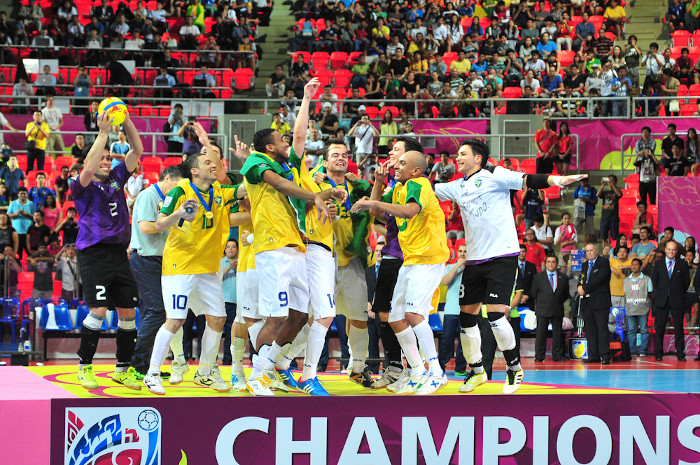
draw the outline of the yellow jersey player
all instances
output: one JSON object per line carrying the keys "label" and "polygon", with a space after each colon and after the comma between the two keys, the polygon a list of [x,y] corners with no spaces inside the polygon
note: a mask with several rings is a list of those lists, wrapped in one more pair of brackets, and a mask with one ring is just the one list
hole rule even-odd
{"label": "yellow jersey player", "polygon": [[[404,261],[399,273],[392,301],[389,322],[394,330],[408,362],[411,372],[406,383],[395,388],[394,392],[398,394],[430,394],[446,384],[447,378],[439,363],[432,330],[428,322],[432,298],[442,279],[445,264],[450,255],[447,245],[444,215],[428,179],[422,175],[426,167],[424,155],[416,150],[402,154],[396,167],[396,186],[380,198],[381,189],[373,189],[372,198],[359,201],[353,207],[354,211],[369,210],[374,216],[382,218],[386,212],[395,217],[399,232],[398,237],[404,256]],[[375,171],[375,182],[382,184],[388,170],[382,166]],[[423,360],[418,348],[418,343],[423,353]],[[429,366],[429,373],[425,369],[425,361]]]}
{"label": "yellow jersey player", "polygon": [[245,178],[245,188],[251,205],[254,233],[253,251],[260,284],[258,313],[267,319],[257,338],[257,356],[253,356],[253,370],[246,386],[247,390],[254,395],[272,395],[267,385],[284,386],[274,368],[275,364],[289,349],[293,341],[308,319],[309,294],[307,278],[305,251],[306,247],[301,233],[305,231],[306,201],[313,202],[323,221],[329,220],[330,213],[325,201],[332,196],[344,200],[345,192],[336,189],[324,192],[313,193],[300,187],[299,171],[289,165],[288,145],[278,131],[263,128],[254,135],[253,144],[256,151],[248,157],[241,171]]}
{"label": "yellow jersey player", "polygon": [[212,369],[218,355],[221,336],[226,317],[221,281],[218,275],[220,252],[225,247],[229,229],[229,211],[235,200],[236,186],[221,186],[217,180],[217,154],[212,150],[204,150],[198,155],[189,157],[183,164],[184,170],[192,178],[183,180],[167,195],[156,223],[156,231],[170,230],[163,256],[162,289],[167,318],[156,337],[148,373],[143,382],[151,392],[157,394],[165,394],[159,374],[170,341],[175,333],[183,324],[189,308],[206,314],[207,322],[204,332],[199,366],[194,378],[195,383],[222,392],[230,390],[218,371]]}

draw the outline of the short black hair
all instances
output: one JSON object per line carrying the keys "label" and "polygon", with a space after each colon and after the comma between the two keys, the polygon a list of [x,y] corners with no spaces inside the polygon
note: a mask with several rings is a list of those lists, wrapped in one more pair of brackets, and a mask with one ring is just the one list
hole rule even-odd
{"label": "short black hair", "polygon": [[640,228],[640,232],[642,230],[646,230],[649,235],[653,234],[652,233],[652,229],[648,226],[643,226]]}
{"label": "short black hair", "polygon": [[27,188],[23,186],[21,186],[20,188],[19,186],[18,193],[23,192],[28,192]]}
{"label": "short black hair", "polygon": [[644,126],[641,130],[641,132],[644,132],[646,130],[650,132],[651,133],[652,131],[650,127],[648,126]]}
{"label": "short black hair", "polygon": [[470,147],[474,155],[482,155],[481,166],[482,168],[486,166],[488,159],[490,153],[489,148],[485,143],[480,140],[476,139],[467,139],[462,142],[461,147],[466,145]]}
{"label": "short black hair", "polygon": [[187,178],[191,180],[192,178],[191,169],[195,168],[199,168],[198,158],[204,154],[196,153],[198,154],[190,154],[182,164],[183,175]]}
{"label": "short black hair", "polygon": [[525,244],[521,243],[519,246],[521,250],[523,249],[527,250],[527,248]]}
{"label": "short black hair", "polygon": [[664,232],[669,231],[673,233],[675,233],[675,229],[673,227],[669,226],[667,226],[664,230]]}
{"label": "short black hair", "polygon": [[669,124],[668,125],[668,129],[669,129],[673,128],[674,130],[678,128],[677,127],[675,123],[671,123]]}
{"label": "short black hair", "polygon": [[178,165],[168,166],[161,174],[158,181],[163,181],[167,175],[173,178],[178,178],[180,179],[186,177],[183,173],[183,165],[182,164]]}
{"label": "short black hair", "polygon": [[638,201],[636,205],[639,206],[644,205],[646,208],[647,206],[646,202],[639,200],[641,201]]}
{"label": "short black hair", "polygon": [[331,145],[342,145],[347,147],[345,142],[343,139],[337,138],[330,138],[325,142],[324,146],[323,159],[324,161],[328,160],[328,155],[329,149]]}
{"label": "short black hair", "polygon": [[633,258],[631,262],[634,263],[638,263],[641,268],[642,265],[642,260],[638,258]]}
{"label": "short black hair", "polygon": [[619,253],[619,251],[623,249],[627,250],[628,254],[630,250],[627,246],[622,245],[617,248],[617,252]]}
{"label": "short black hair", "polygon": [[75,207],[69,207],[67,210],[67,212],[73,211],[73,212],[77,214],[77,211]]}
{"label": "short black hair", "polygon": [[271,128],[264,128],[256,132],[253,137],[253,146],[254,150],[264,153],[266,145],[271,144],[273,139],[272,134],[276,131]]}
{"label": "short black hair", "polygon": [[422,145],[416,138],[404,136],[395,138],[395,142],[403,142],[405,147],[406,151],[417,151],[423,154],[424,150]]}

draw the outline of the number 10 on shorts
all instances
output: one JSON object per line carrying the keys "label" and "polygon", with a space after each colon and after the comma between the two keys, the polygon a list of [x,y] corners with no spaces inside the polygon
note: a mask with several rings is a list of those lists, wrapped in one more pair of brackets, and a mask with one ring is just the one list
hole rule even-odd
{"label": "number 10 on shorts", "polygon": [[173,309],[182,310],[186,310],[188,297],[185,295],[174,295],[173,293],[172,298],[172,307]]}

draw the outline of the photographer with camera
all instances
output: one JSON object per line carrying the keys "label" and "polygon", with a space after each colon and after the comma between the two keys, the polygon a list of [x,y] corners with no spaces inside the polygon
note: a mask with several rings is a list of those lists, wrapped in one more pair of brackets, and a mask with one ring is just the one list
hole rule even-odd
{"label": "photographer with camera", "polygon": [[354,137],[355,153],[355,158],[357,163],[360,164],[369,154],[373,153],[374,140],[380,133],[371,123],[368,115],[364,114],[360,119],[348,132],[348,137]]}
{"label": "photographer with camera", "polygon": [[176,135],[183,138],[182,153],[195,154],[200,153],[202,146],[195,131],[195,124],[197,120],[195,116],[189,116],[187,120],[180,128]]}
{"label": "photographer with camera", "polygon": [[644,84],[645,87],[652,85],[660,84],[662,77],[662,72],[665,62],[664,56],[657,52],[659,48],[657,42],[652,42],[649,50],[642,60],[641,65],[645,67],[645,74],[646,76]]}
{"label": "photographer with camera", "polygon": [[639,175],[639,189],[641,201],[645,203],[647,195],[649,198],[649,204],[656,205],[656,179],[659,172],[660,166],[654,155],[656,148],[656,142],[651,136],[651,128],[647,126],[642,128],[642,137],[636,142],[635,149],[637,156],[634,164]]}

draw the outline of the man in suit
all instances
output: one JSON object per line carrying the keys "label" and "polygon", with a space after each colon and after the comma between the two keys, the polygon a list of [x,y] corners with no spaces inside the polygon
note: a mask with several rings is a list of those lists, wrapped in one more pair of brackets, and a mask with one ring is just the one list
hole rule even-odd
{"label": "man in suit", "polygon": [[536,265],[526,260],[527,248],[524,244],[520,244],[520,254],[518,260],[519,274],[521,278],[523,293],[520,304],[530,307],[532,309],[534,305],[534,301],[531,296],[531,288],[533,279],[537,272]]}
{"label": "man in suit", "polygon": [[676,355],[679,361],[686,361],[684,351],[684,336],[683,325],[685,298],[685,293],[690,284],[690,277],[688,265],[684,260],[678,260],[677,256],[679,247],[677,242],[670,240],[665,243],[665,257],[663,261],[659,261],[653,269],[651,277],[654,290],[653,302],[653,315],[655,319],[655,336],[654,343],[657,361],[661,361],[663,357],[663,340],[667,321],[670,312],[673,319],[674,327]]}
{"label": "man in suit", "polygon": [[599,256],[595,243],[588,242],[585,247],[585,252],[587,260],[582,267],[581,278],[577,291],[581,298],[581,310],[584,321],[584,327],[587,341],[588,357],[583,363],[595,363],[600,361],[604,365],[609,365],[611,357],[609,338],[608,320],[611,303],[610,283],[611,273],[609,260],[603,256]]}
{"label": "man in suit", "polygon": [[535,351],[535,362],[543,362],[545,357],[548,324],[552,323],[552,357],[555,362],[564,362],[563,350],[562,325],[564,314],[564,304],[569,298],[569,288],[568,277],[557,270],[558,261],[556,256],[550,254],[545,261],[545,270],[535,276],[533,280],[531,289],[532,295],[536,302],[535,309],[537,320]]}

